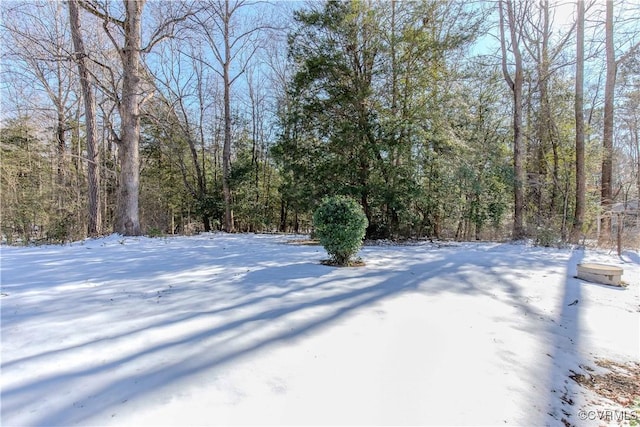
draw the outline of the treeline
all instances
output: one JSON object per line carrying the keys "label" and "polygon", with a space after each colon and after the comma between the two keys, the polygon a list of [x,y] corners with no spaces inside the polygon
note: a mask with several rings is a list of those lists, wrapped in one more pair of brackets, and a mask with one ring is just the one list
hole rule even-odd
{"label": "treeline", "polygon": [[270,3],[222,0],[167,2],[126,1],[116,4],[74,0],[63,2],[2,2],[2,126],[1,221],[3,241],[65,241],[114,232],[155,235],[204,231],[309,232],[313,212],[325,195],[349,195],[359,202],[368,218],[368,238],[419,238],[492,239],[533,237],[543,245],[578,240],[611,230],[610,214],[620,203],[637,216],[640,160],[638,103],[640,95],[640,28],[632,18],[634,3],[603,4],[578,1],[573,5],[507,0],[468,3],[463,1]]}

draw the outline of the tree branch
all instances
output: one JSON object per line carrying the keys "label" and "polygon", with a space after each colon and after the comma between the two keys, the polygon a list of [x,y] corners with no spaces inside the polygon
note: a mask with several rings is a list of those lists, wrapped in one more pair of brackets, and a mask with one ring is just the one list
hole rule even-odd
{"label": "tree branch", "polygon": [[502,55],[502,60],[501,62],[503,75],[509,87],[513,90],[514,86],[514,83],[508,71],[507,66],[507,61],[506,54],[507,56],[506,41],[504,27],[505,24],[503,6],[503,1],[499,0],[499,5],[498,3],[500,22],[499,21],[500,39],[500,43]]}
{"label": "tree branch", "polygon": [[640,48],[640,41],[633,46],[617,60],[615,62],[616,67],[617,67],[623,63],[633,55],[634,55],[636,51]]}
{"label": "tree branch", "polygon": [[90,0],[82,0],[78,2],[82,8],[91,14],[103,20],[103,21],[110,22],[121,27],[124,27],[124,21],[115,18],[106,13],[100,12],[94,4],[90,4]]}
{"label": "tree branch", "polygon": [[145,53],[149,53],[152,48],[157,44],[163,40],[174,37],[174,29],[175,25],[186,20],[191,16],[196,13],[190,10],[182,16],[172,18],[166,21],[160,26],[156,29],[151,37],[149,42],[141,51]]}

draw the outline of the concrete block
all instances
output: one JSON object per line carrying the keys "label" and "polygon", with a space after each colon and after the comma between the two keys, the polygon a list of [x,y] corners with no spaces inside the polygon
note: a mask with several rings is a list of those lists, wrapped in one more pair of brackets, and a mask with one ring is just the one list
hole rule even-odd
{"label": "concrete block", "polygon": [[584,264],[578,264],[577,269],[577,277],[584,280],[607,285],[618,286],[622,286],[622,282],[621,277],[623,273],[623,268],[603,264],[589,263]]}

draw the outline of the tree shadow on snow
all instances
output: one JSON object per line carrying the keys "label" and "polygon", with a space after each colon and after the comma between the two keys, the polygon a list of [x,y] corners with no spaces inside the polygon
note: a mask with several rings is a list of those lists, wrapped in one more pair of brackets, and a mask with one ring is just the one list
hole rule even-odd
{"label": "tree shadow on snow", "polygon": [[[193,301],[179,291],[167,298],[175,297],[175,305],[168,305],[164,314],[152,313],[144,326],[112,334],[103,338],[53,350],[3,364],[3,369],[82,352],[84,366],[64,369],[28,380],[14,387],[3,389],[2,417],[16,413],[27,403],[46,401],[48,395],[68,391],[71,395],[62,405],[52,408],[34,420],[33,425],[66,425],[86,422],[97,416],[106,417],[127,402],[141,402],[149,394],[197,376],[215,380],[216,369],[279,343],[291,343],[311,335],[360,310],[373,309],[378,302],[404,293],[419,292],[428,295],[452,293],[505,299],[533,317],[544,315],[526,301],[516,280],[505,280],[502,276],[503,269],[515,267],[524,271],[543,266],[565,267],[561,261],[547,259],[545,254],[532,251],[508,258],[500,256],[501,251],[511,251],[512,247],[502,245],[489,250],[482,246],[436,250],[425,248],[403,249],[396,252],[405,261],[391,268],[374,266],[355,269],[338,269],[317,265],[300,264],[300,257],[288,261],[277,259],[259,269],[249,270],[238,279],[238,291],[216,294],[217,284],[210,284],[210,298],[214,307],[205,310],[200,301],[194,310]],[[567,277],[561,319],[572,320],[557,326],[567,328],[553,346],[553,359],[573,357],[573,353],[563,351],[578,335],[577,307],[567,305],[580,297],[579,283]],[[250,266],[252,261],[263,262],[267,256],[242,258],[243,248],[229,248],[225,265],[233,267]],[[554,362],[551,378],[567,372],[557,372],[566,364]],[[579,262],[575,251],[568,263],[570,268]],[[384,253],[385,249],[373,249],[364,253]],[[460,250],[468,251],[468,256],[456,256]],[[150,344],[142,346],[130,344],[146,341]],[[161,339],[164,330],[174,331]],[[478,280],[480,270],[487,280]],[[87,364],[86,358],[99,358]],[[178,334],[173,328],[181,328]]]}
{"label": "tree shadow on snow", "polygon": [[[568,369],[578,370],[583,363],[579,350],[581,344],[580,339],[581,332],[580,315],[581,309],[584,305],[581,291],[582,281],[574,277],[577,272],[577,266],[584,257],[584,250],[573,250],[567,264],[567,269],[562,298],[560,302],[559,316],[549,329],[552,339],[551,346],[547,355],[550,359],[550,367],[548,375],[548,402],[544,416],[549,415],[565,426],[578,425],[583,422],[577,416],[580,409],[577,405],[577,398],[579,394],[579,384],[569,378],[570,373]],[[548,419],[543,419],[537,424],[542,425],[548,423]]]}

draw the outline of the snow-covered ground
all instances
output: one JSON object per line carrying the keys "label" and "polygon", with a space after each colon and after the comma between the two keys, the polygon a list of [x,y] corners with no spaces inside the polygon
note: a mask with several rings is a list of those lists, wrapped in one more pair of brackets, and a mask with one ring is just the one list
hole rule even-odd
{"label": "snow-covered ground", "polygon": [[[622,260],[607,252],[554,249],[492,243],[365,247],[360,254],[367,266],[356,268],[336,268],[319,264],[326,254],[321,247],[285,244],[297,236],[204,234],[196,237],[136,238],[113,236],[68,245],[1,249],[1,426],[283,424],[562,425],[562,418],[574,425],[590,425],[581,409],[608,409],[591,403],[594,397],[567,376],[584,372],[599,357],[623,362],[640,361],[640,266],[638,252],[626,252]],[[573,278],[579,262],[602,262],[623,267],[627,289],[598,285]]]}

